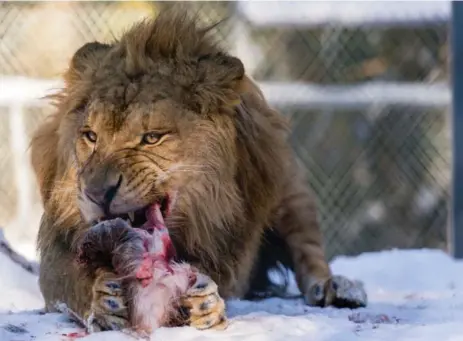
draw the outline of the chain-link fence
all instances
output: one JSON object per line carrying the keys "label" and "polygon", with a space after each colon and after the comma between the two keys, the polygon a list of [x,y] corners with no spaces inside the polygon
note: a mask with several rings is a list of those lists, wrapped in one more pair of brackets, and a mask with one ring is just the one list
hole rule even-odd
{"label": "chain-link fence", "polygon": [[[449,117],[447,110],[450,98],[448,91],[448,2],[421,3],[405,2],[400,3],[288,2],[190,2],[182,3],[200,14],[207,23],[229,16],[219,33],[230,50],[241,58],[253,78],[260,83],[270,102],[292,118],[293,128],[291,142],[300,160],[307,168],[310,184],[317,197],[319,214],[329,257],[339,254],[352,254],[395,247],[446,247],[446,228],[448,209],[451,155]],[[0,74],[3,78],[0,89],[6,93],[14,77],[54,79],[60,76],[73,52],[86,42],[94,40],[107,41],[116,37],[135,21],[156,13],[162,6],[179,6],[174,2],[93,2],[0,2]],[[0,224],[10,226],[19,213],[21,191],[16,187],[29,188],[29,209],[38,199],[34,182],[29,173],[18,181],[18,168],[21,164],[11,152],[15,137],[11,113],[16,101],[27,91],[25,85],[0,104],[0,152],[2,156],[0,165]],[[28,138],[32,130],[49,113],[50,107],[26,104],[23,108],[23,130]],[[38,222],[34,219],[32,231],[36,231]]]}

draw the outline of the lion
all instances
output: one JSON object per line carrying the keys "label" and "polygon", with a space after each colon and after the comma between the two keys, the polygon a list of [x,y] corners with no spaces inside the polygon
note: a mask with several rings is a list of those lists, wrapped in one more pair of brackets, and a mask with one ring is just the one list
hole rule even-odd
{"label": "lion", "polygon": [[78,244],[85,232],[96,223],[120,217],[136,228],[146,222],[145,211],[154,204],[160,204],[179,259],[187,262],[199,272],[198,277],[180,303],[183,319],[171,324],[192,326],[199,329],[224,328],[228,325],[225,302],[229,299],[258,298],[260,294],[272,295],[265,270],[278,261],[293,270],[300,291],[308,305],[357,308],[366,305],[367,298],[361,282],[333,275],[325,258],[315,204],[304,175],[288,142],[289,121],[276,110],[270,107],[258,85],[246,74],[243,63],[220,47],[213,33],[214,25],[205,28],[197,18],[180,11],[164,11],[155,17],[137,23],[112,43],[88,42],[77,50],[64,74],[64,86],[52,97],[56,110],[35,132],[31,141],[31,160],[38,184],[44,209],[38,236],[41,265],[39,283],[48,311],[56,311],[56,303],[63,302],[82,319],[90,319],[95,330],[120,330],[129,326],[128,298],[112,266],[103,266],[91,272],[86,271],[75,262]]}

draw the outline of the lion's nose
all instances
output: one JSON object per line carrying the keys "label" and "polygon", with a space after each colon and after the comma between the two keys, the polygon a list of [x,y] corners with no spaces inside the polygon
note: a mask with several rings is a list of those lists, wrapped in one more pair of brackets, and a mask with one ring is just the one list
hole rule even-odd
{"label": "lion's nose", "polygon": [[116,195],[121,185],[123,178],[121,174],[107,174],[106,179],[101,183],[97,185],[93,185],[89,184],[84,191],[89,200],[101,207],[105,212],[109,211],[110,204]]}

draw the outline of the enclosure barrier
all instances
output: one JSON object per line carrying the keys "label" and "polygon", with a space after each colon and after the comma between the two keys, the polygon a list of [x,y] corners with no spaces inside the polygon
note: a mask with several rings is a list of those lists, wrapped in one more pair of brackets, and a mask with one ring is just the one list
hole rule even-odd
{"label": "enclosure barrier", "polygon": [[[363,2],[360,7],[359,3],[339,2],[267,2],[264,12],[258,2],[239,2],[235,6],[235,15],[233,25],[235,53],[242,58],[247,68],[252,70],[252,66],[248,67],[246,54],[250,51],[249,30],[253,27],[311,27],[335,25],[348,27],[359,26],[415,26],[445,22],[463,22],[462,4],[457,2],[452,4],[448,1],[420,2],[389,2],[385,7],[383,2]],[[452,95],[448,84],[443,82],[432,83],[370,82],[353,85],[322,85],[298,82],[265,82],[258,82],[271,105],[281,108],[330,109],[344,108],[361,109],[372,105],[404,105],[429,108],[449,108],[452,103]],[[27,149],[29,143],[26,136],[23,109],[27,107],[36,107],[48,105],[41,97],[61,87],[61,82],[55,81],[17,77],[2,77],[0,81],[0,106],[7,107],[10,118],[10,139],[11,147],[15,152],[15,172],[18,195],[17,216],[21,224],[28,224],[28,214],[32,206],[29,183],[32,175]],[[463,257],[463,178],[454,177],[454,182],[451,249],[455,257]],[[463,141],[463,134],[459,139],[456,130],[463,131],[463,120],[458,120],[456,113],[463,112],[463,95],[454,96],[454,174],[463,173]],[[452,38],[454,50],[453,63],[456,74],[463,74],[463,45],[457,42],[463,40],[463,28],[457,29],[457,25],[453,25]],[[462,78],[454,77],[455,94],[463,91]]]}

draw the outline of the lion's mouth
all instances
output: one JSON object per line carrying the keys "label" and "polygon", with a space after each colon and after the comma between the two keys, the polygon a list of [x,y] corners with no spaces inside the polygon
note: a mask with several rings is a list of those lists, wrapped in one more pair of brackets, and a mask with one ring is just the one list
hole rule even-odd
{"label": "lion's mouth", "polygon": [[139,209],[125,213],[114,215],[109,214],[93,222],[93,225],[105,221],[120,218],[126,221],[131,227],[143,229],[151,232],[154,230],[156,223],[153,222],[159,221],[160,217],[156,217],[156,215],[162,215],[162,224],[170,212],[170,199],[169,195],[166,195],[159,200],[151,204]]}

